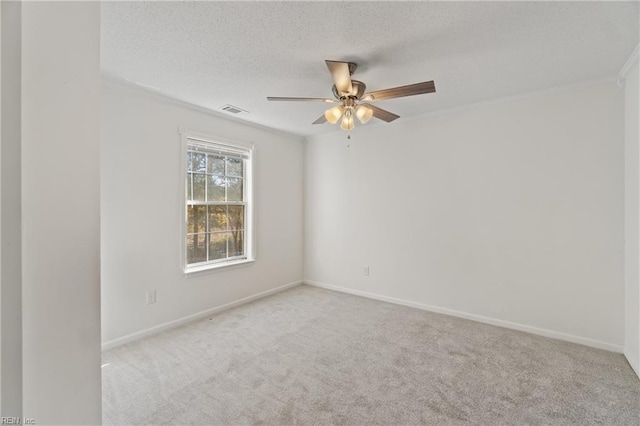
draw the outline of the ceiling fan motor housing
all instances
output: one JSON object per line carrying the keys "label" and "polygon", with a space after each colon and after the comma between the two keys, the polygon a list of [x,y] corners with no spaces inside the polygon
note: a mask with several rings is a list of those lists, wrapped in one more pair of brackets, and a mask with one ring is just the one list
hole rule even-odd
{"label": "ceiling fan motor housing", "polygon": [[352,88],[351,92],[347,94],[339,94],[335,84],[332,87],[332,91],[336,99],[341,99],[350,97],[351,98],[360,99],[365,92],[367,86],[363,82],[356,80],[351,80]]}

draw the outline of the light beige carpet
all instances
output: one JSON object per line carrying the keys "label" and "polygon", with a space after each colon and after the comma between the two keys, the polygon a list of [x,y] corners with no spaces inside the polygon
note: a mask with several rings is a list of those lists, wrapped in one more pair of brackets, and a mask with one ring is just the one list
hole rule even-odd
{"label": "light beige carpet", "polygon": [[103,360],[103,419],[105,424],[287,425],[291,424],[396,425],[429,424],[505,424],[640,425],[640,383],[622,355],[565,342],[303,285],[276,295],[155,336],[106,351]]}

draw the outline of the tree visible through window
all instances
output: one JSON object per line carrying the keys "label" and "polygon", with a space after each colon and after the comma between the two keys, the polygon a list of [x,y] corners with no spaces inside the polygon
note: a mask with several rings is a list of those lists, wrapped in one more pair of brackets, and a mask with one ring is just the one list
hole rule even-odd
{"label": "tree visible through window", "polygon": [[250,164],[248,150],[214,144],[188,139],[186,162],[186,267],[220,263],[247,258],[247,248],[248,228],[247,224],[248,196],[247,168]]}

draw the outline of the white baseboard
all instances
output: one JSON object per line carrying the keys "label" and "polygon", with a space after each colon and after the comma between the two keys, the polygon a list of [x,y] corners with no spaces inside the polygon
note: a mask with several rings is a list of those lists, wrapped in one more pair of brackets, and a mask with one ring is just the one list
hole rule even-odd
{"label": "white baseboard", "polygon": [[483,316],[450,309],[436,306],[419,303],[397,298],[382,295],[319,282],[306,279],[302,283],[318,287],[359,296],[405,306],[466,319],[497,326],[570,342],[618,353],[623,353],[623,346],[612,344],[578,336],[512,322]]}
{"label": "white baseboard", "polygon": [[627,361],[639,379],[640,377],[640,365],[636,364],[636,359],[629,354],[627,350],[625,350],[624,352],[625,358],[626,356]]}
{"label": "white baseboard", "polygon": [[108,341],[102,343],[102,350],[106,350],[167,330],[226,310],[275,294],[302,284],[302,281],[297,281],[268,290],[219,306],[171,321],[146,329],[136,332]]}

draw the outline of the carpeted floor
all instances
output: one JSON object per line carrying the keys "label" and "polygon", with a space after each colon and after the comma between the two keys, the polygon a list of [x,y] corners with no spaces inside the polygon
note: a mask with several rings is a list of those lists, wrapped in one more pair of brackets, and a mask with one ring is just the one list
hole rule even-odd
{"label": "carpeted floor", "polygon": [[259,424],[280,425],[298,424],[391,425],[434,424],[505,424],[640,425],[640,382],[622,355],[529,334],[303,285],[273,296],[222,313],[103,353],[103,404],[104,424],[180,424],[225,425]]}

